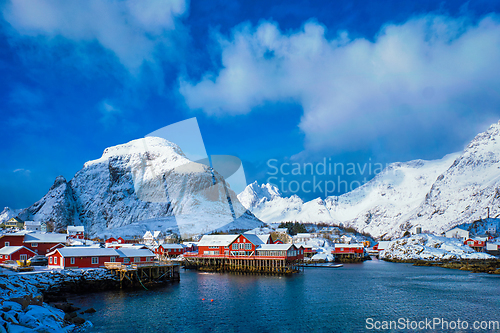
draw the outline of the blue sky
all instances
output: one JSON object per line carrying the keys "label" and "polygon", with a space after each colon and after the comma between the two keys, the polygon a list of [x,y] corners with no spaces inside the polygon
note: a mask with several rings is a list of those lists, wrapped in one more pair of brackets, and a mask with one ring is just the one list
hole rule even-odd
{"label": "blue sky", "polygon": [[[293,164],[328,162],[371,166],[414,159],[435,159],[460,150],[478,133],[500,118],[500,3],[496,1],[210,1],[124,1],[2,0],[0,4],[0,123],[0,205],[23,209],[44,195],[58,174],[70,180],[86,161],[100,157],[104,148],[139,138],[161,127],[196,116],[209,154],[237,155],[243,162],[247,181],[266,182],[274,170],[268,165],[283,166],[286,174],[291,171]],[[316,170],[310,175],[278,175],[288,182],[295,181],[301,185],[315,175],[318,181],[333,178]],[[306,200],[325,196],[324,190],[285,191],[285,196],[296,192]],[[350,183],[373,177],[374,172],[361,172],[340,176]]]}

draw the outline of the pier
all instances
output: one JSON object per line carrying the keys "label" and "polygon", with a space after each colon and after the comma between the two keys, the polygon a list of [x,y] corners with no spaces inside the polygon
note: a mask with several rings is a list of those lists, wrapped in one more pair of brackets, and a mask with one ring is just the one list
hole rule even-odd
{"label": "pier", "polygon": [[147,289],[146,285],[162,284],[167,282],[178,281],[180,280],[179,270],[180,268],[180,264],[176,262],[140,262],[128,264],[124,264],[120,262],[106,262],[104,265],[106,269],[111,271],[119,278],[120,284],[120,288],[127,287],[137,287],[141,286]]}
{"label": "pier", "polygon": [[220,256],[216,257],[196,256],[185,256],[185,268],[193,268],[204,271],[235,272],[239,272],[267,274],[291,274],[300,272],[300,261],[295,260],[293,261],[288,260],[284,257],[243,256]]}

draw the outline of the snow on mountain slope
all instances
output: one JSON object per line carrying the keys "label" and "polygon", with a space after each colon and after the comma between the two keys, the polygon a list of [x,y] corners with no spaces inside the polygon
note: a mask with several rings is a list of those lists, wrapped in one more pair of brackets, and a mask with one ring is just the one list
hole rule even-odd
{"label": "snow on mountain slope", "polygon": [[386,249],[381,254],[381,259],[400,260],[445,260],[468,259],[493,259],[494,257],[488,254],[477,252],[457,239],[441,237],[428,234],[414,235],[408,238],[397,239],[389,243]]}
{"label": "snow on mountain slope", "polygon": [[500,212],[500,123],[492,125],[487,131],[479,134],[468,144],[463,153],[446,172],[439,176],[424,200],[408,220],[409,224],[416,226],[420,225],[429,230],[441,232],[459,224],[468,223],[486,216],[489,207],[491,216],[497,216]]}
{"label": "snow on mountain slope", "polygon": [[195,163],[187,159],[178,146],[164,139],[153,137],[148,137],[106,149],[101,158],[86,163],[69,183],[60,176],[49,191],[43,198],[20,214],[21,218],[42,221],[54,220],[56,227],[61,229],[73,224],[84,225],[91,234],[112,234],[114,228],[121,228],[124,233],[138,231],[151,224],[148,220],[164,226],[164,230],[172,230],[174,225],[183,237],[228,228],[246,227],[251,228],[261,226],[262,222],[257,219],[241,205],[233,191],[225,185],[224,179],[216,172],[206,165]]}
{"label": "snow on mountain slope", "polygon": [[[331,196],[323,200],[319,198],[305,203],[297,197],[283,198],[276,187],[268,184],[260,186],[256,183],[250,184],[238,197],[242,203],[259,218],[268,223],[286,221],[296,221],[317,223],[322,222],[337,224],[342,223],[346,226],[352,226],[361,231],[368,232],[374,236],[380,236],[386,233],[386,229],[399,225],[409,211],[415,208],[422,202],[436,178],[450,166],[457,155],[453,154],[437,161],[428,161],[418,160],[405,163],[394,163],[390,165],[369,182],[350,192],[340,196]],[[263,188],[267,189],[271,188],[270,192],[280,194],[271,196],[259,196]]]}
{"label": "snow on mountain slope", "polygon": [[[327,197],[325,200],[317,199],[304,203],[297,197],[283,198],[277,189],[268,184],[260,186],[256,183],[250,185],[239,196],[242,203],[262,220],[269,223],[282,221],[323,222],[353,227],[361,232],[369,232],[372,236],[391,238],[400,236],[416,227],[436,233],[441,233],[456,225],[473,221],[485,216],[488,206],[492,217],[500,214],[500,124],[493,124],[488,130],[477,135],[461,153],[447,155],[441,160],[429,161],[417,160],[404,163],[393,163],[366,184],[344,195]],[[262,194],[263,189],[275,195]]]}

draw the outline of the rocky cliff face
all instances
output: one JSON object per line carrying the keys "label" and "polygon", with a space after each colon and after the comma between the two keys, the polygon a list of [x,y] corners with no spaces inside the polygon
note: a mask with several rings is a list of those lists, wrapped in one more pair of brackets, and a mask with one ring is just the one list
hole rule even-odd
{"label": "rocky cliff face", "polygon": [[[323,222],[353,227],[360,231],[367,232],[376,237],[396,237],[417,227],[436,233],[441,233],[456,225],[478,219],[486,216],[488,206],[492,217],[500,214],[500,124],[494,124],[485,132],[477,135],[461,153],[449,155],[440,160],[432,161],[417,160],[404,163],[393,163],[369,182],[351,192],[338,196],[331,196],[324,200],[318,199],[303,203],[297,197],[283,198],[277,189],[268,184],[259,186],[255,183],[250,185],[238,196],[241,202],[258,217],[266,222],[297,221],[318,223]],[[273,196],[268,193],[278,193]]]}
{"label": "rocky cliff face", "polygon": [[149,137],[106,149],[100,159],[85,163],[84,167],[68,182],[59,176],[49,191],[42,199],[21,212],[20,218],[38,221],[53,221],[57,229],[62,229],[69,225],[85,225],[90,234],[139,234],[149,228],[174,231],[186,236],[227,228],[254,228],[263,224],[243,207],[232,190],[226,186],[223,178],[208,166],[192,162],[186,158],[178,146],[161,138]]}

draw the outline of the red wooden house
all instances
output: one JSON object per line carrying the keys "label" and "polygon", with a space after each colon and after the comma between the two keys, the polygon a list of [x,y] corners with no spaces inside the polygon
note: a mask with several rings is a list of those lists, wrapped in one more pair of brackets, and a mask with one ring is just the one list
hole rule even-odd
{"label": "red wooden house", "polygon": [[475,251],[480,252],[484,252],[486,247],[486,240],[484,239],[476,238],[474,239],[470,238],[464,241],[464,245],[467,245],[475,250]]}
{"label": "red wooden house", "polygon": [[154,250],[155,254],[162,256],[171,257],[175,257],[185,253],[186,251],[186,247],[180,244],[161,244]]}
{"label": "red wooden house", "polygon": [[64,248],[57,249],[47,255],[49,259],[48,267],[67,268],[95,268],[104,266],[104,262],[121,262],[125,264],[143,262],[154,261],[155,256],[150,250],[143,248],[139,249],[133,248],[123,248],[119,249],[90,247],[66,247]]}
{"label": "red wooden house", "polygon": [[17,232],[15,233],[11,233],[5,234],[0,236],[0,248],[7,246],[23,246],[24,241],[24,237],[26,234],[26,232]]}
{"label": "red wooden house", "polygon": [[67,234],[49,233],[37,233],[33,232],[25,235],[23,245],[29,248],[38,254],[42,255],[46,255],[47,253],[52,252],[56,248],[64,247],[66,243],[67,239]]}
{"label": "red wooden house", "polygon": [[67,234],[69,238],[82,239],[84,239],[84,226],[68,226],[67,229]]}
{"label": "red wooden house", "polygon": [[366,254],[366,252],[363,244],[335,244],[335,249],[330,252],[338,257],[364,257]]}
{"label": "red wooden house", "polygon": [[0,249],[0,263],[2,263],[9,260],[26,260],[36,255],[37,254],[33,251],[24,246],[6,246]]}
{"label": "red wooden house", "polygon": [[256,254],[259,259],[270,258],[283,258],[288,261],[292,261],[301,260],[304,258],[304,252],[302,247],[297,247],[293,244],[261,244],[257,249]]}

